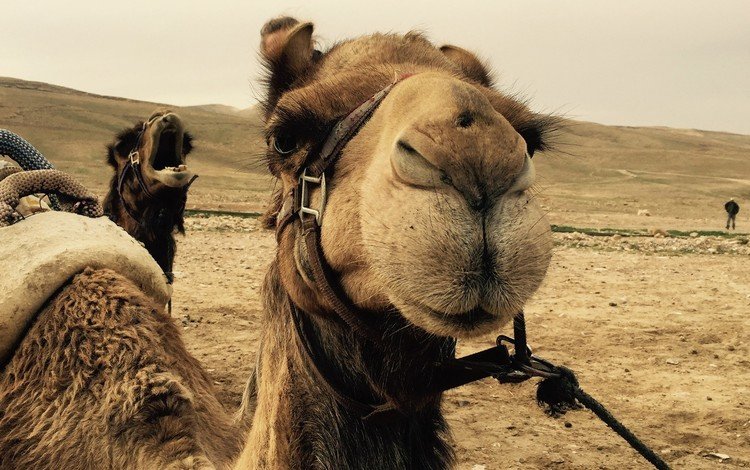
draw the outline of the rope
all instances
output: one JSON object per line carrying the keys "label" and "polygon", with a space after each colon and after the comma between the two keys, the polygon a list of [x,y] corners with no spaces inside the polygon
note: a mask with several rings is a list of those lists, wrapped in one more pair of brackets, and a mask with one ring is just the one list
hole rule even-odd
{"label": "rope", "polygon": [[[39,151],[28,142],[16,134],[6,129],[0,129],[0,155],[6,155],[15,161],[24,170],[54,169],[54,167]],[[59,202],[55,196],[50,196],[50,205],[56,210],[61,210]]]}
{"label": "rope", "polygon": [[12,224],[20,217],[15,210],[21,198],[31,194],[42,193],[55,193],[77,201],[72,208],[72,212],[91,217],[99,217],[103,215],[102,209],[98,202],[98,198],[79,183],[72,176],[56,170],[45,169],[17,172],[10,175],[0,181],[0,227]]}
{"label": "rope", "polygon": [[581,387],[575,387],[575,398],[588,409],[590,410],[629,444],[634,449],[647,460],[656,468],[660,470],[669,470],[670,466],[651,449],[639,439],[601,404],[595,399],[580,388]]}
{"label": "rope", "polygon": [[621,437],[634,449],[657,469],[662,470],[670,470],[668,464],[663,460],[651,449],[639,439],[600,403],[580,388],[578,381],[575,375],[570,369],[557,365],[554,369],[557,376],[543,380],[539,385],[537,391],[537,400],[549,415],[556,417],[562,415],[568,410],[581,408],[581,404],[591,411],[601,420]]}

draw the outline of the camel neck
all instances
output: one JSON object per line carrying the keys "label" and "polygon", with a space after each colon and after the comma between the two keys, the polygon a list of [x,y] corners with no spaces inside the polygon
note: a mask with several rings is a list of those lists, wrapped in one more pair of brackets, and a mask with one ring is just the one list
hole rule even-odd
{"label": "camel neck", "polygon": [[[270,287],[266,284],[266,315],[259,361],[258,408],[245,456],[294,468],[399,468],[442,469],[450,467],[454,457],[451,449],[448,428],[440,410],[441,394],[426,394],[424,387],[430,380],[432,364],[454,351],[444,340],[426,340],[416,344],[407,344],[415,337],[403,331],[385,335],[383,344],[377,346],[351,332],[343,323],[317,316],[309,318],[309,334],[329,373],[336,377],[339,391],[362,402],[379,403],[387,396],[399,404],[399,411],[365,420],[360,414],[342,405],[312,371],[298,342],[292,317],[291,306],[279,282]],[[393,323],[387,330],[404,329],[397,318],[389,318]],[[275,410],[275,418],[260,419],[268,410]],[[291,462],[282,460],[284,455],[292,457]]]}

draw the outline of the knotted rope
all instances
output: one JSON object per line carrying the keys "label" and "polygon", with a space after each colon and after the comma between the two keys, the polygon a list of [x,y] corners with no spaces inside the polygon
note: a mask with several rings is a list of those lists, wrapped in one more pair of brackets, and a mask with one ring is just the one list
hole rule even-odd
{"label": "knotted rope", "polygon": [[44,170],[18,171],[7,176],[0,182],[0,227],[10,225],[23,217],[15,211],[22,197],[39,193],[52,193],[73,200],[72,212],[91,217],[99,217],[104,214],[96,196],[79,183],[71,176],[57,170],[47,169]]}

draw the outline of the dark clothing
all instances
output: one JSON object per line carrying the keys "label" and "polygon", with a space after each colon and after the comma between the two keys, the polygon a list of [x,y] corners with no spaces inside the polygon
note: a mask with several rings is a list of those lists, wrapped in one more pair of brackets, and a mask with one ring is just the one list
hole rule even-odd
{"label": "dark clothing", "polygon": [[738,204],[734,201],[728,201],[724,206],[727,213],[731,216],[736,216],[738,213],[740,208]]}
{"label": "dark clothing", "polygon": [[735,227],[735,220],[740,208],[738,203],[734,201],[728,201],[724,206],[728,216],[726,227],[728,229],[731,227],[733,230]]}

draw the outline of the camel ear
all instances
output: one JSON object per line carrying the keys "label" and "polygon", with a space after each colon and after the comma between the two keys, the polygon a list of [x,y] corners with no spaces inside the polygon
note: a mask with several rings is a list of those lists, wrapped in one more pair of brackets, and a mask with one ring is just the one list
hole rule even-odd
{"label": "camel ear", "polygon": [[485,86],[490,87],[493,85],[491,74],[483,62],[474,54],[460,47],[451,45],[444,45],[439,49],[446,57],[454,63],[470,78],[480,83]]}
{"label": "camel ear", "polygon": [[290,87],[293,82],[303,74],[313,64],[313,43],[312,39],[313,27],[312,23],[300,23],[295,18],[285,17],[271,20],[265,24],[261,31],[261,52],[267,63],[270,74],[270,85],[274,92],[282,92]]}

